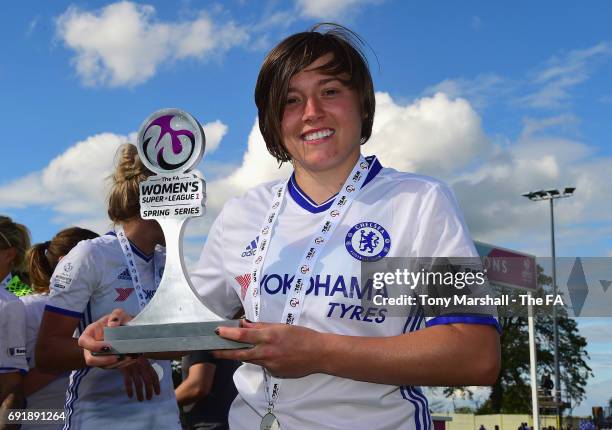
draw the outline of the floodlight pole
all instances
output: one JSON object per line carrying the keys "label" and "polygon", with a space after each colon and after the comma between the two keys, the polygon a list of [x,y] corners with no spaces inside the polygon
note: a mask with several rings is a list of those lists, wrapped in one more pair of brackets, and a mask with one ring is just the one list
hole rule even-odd
{"label": "floodlight pole", "polygon": [[[533,426],[533,430],[540,430],[539,408],[537,388],[537,362],[535,342],[535,329],[533,313],[533,307],[530,301],[528,308],[528,327],[529,341],[530,363],[530,372],[532,399]],[[531,299],[531,292],[529,292],[529,296]]]}
{"label": "floodlight pole", "polygon": [[[549,200],[550,207],[551,229],[552,273],[553,294],[556,298],[557,293],[556,270],[556,257],[555,240],[554,217],[554,207],[553,203],[555,199],[572,197],[575,187],[566,187],[562,195],[559,190],[555,189],[546,191],[542,190],[523,194],[523,196],[528,198],[532,201]],[[554,355],[555,390],[554,393],[559,430],[562,428],[561,401],[560,371],[559,354],[559,337],[557,311],[556,306],[553,306],[553,333]]]}
{"label": "floodlight pole", "polygon": [[[553,305],[553,332],[554,354],[555,384],[555,397],[556,409],[558,420],[559,430],[561,429],[562,421],[561,409],[559,405],[561,399],[560,395],[561,391],[560,380],[560,374],[559,355],[558,351],[559,347],[558,321],[557,314],[557,307]],[[554,199],[552,196],[549,200],[550,205],[551,227],[552,269],[553,294],[556,299],[557,294],[556,271],[555,231],[554,226],[554,212],[553,205]]]}

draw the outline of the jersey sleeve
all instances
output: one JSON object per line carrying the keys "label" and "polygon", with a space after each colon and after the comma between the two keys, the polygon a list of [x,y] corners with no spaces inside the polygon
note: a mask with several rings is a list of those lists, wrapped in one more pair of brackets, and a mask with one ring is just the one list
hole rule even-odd
{"label": "jersey sleeve", "polygon": [[50,280],[50,297],[45,310],[77,318],[81,317],[96,287],[101,283],[103,267],[105,266],[103,253],[98,251],[89,241],[82,241],[65,256],[57,266]]}
{"label": "jersey sleeve", "polygon": [[6,301],[0,297],[0,373],[8,373],[28,370],[26,355],[26,341],[25,308],[19,299]]}
{"label": "jersey sleeve", "polygon": [[[420,216],[423,221],[418,238],[421,245],[419,254],[424,257],[431,257],[434,265],[439,263],[438,259],[442,257],[450,258],[447,262],[442,263],[443,268],[448,263],[448,271],[453,272],[464,269],[468,267],[475,270],[482,270],[481,262],[466,224],[453,193],[449,187],[441,183],[435,183],[424,198],[423,206],[420,212]],[[427,327],[436,325],[456,323],[490,325],[501,331],[497,318],[497,310],[495,306],[488,305],[466,306],[459,304],[465,302],[458,300],[453,300],[453,306],[442,306],[425,309],[425,323]],[[429,295],[449,297],[462,296],[467,300],[482,298],[491,292],[488,283],[481,285],[472,284],[472,287],[464,287],[457,289],[445,287],[443,292],[439,289],[429,289]]]}
{"label": "jersey sleeve", "polygon": [[227,318],[231,318],[237,313],[241,306],[240,300],[237,294],[226,280],[224,263],[223,258],[223,215],[226,209],[227,204],[214,222],[212,226],[196,267],[190,274],[190,278],[196,290],[207,307],[218,315]]}

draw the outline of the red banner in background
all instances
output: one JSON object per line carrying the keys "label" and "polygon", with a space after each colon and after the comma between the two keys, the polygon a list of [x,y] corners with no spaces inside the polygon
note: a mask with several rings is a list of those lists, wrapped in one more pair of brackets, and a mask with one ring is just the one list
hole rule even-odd
{"label": "red banner in background", "polygon": [[475,241],[477,251],[483,260],[489,282],[500,285],[515,288],[525,289],[534,291],[538,288],[537,281],[537,268],[535,256],[515,251],[480,242]]}

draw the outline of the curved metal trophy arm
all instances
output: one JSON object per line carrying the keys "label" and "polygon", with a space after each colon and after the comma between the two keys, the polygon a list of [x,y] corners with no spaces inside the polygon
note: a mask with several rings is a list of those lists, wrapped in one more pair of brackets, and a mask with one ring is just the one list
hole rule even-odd
{"label": "curved metal trophy arm", "polygon": [[166,241],[166,262],[161,282],[155,294],[146,307],[131,321],[129,325],[197,322],[220,321],[224,319],[213,312],[204,304],[186,275],[187,271],[184,265],[181,246],[185,226],[189,218],[183,219],[164,218],[156,220],[162,228]]}

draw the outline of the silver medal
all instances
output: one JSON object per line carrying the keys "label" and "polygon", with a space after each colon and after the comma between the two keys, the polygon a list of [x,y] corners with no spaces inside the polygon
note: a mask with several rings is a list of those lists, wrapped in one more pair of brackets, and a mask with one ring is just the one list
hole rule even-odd
{"label": "silver medal", "polygon": [[269,412],[263,416],[262,421],[260,426],[260,430],[280,430],[280,425],[277,418],[276,417],[273,413]]}

